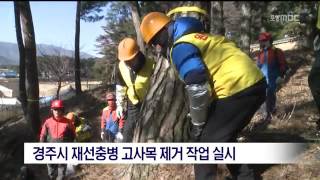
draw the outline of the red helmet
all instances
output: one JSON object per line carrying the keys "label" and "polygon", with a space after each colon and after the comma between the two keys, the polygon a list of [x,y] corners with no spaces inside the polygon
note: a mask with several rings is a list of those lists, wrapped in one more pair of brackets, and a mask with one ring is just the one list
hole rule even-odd
{"label": "red helmet", "polygon": [[271,40],[272,36],[271,33],[265,32],[261,33],[260,34],[258,40],[261,41],[266,41]]}
{"label": "red helmet", "polygon": [[53,100],[51,104],[51,109],[60,109],[64,108],[63,101],[61,100]]}
{"label": "red helmet", "polygon": [[106,95],[106,99],[109,100],[115,100],[116,98],[114,94],[113,93],[109,93]]}

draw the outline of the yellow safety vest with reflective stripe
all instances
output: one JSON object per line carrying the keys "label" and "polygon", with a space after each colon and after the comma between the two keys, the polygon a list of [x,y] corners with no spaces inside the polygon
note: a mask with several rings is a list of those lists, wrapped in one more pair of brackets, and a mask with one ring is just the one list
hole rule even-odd
{"label": "yellow safety vest with reflective stripe", "polygon": [[[263,79],[263,74],[257,67],[250,57],[241,51],[233,42],[229,41],[222,36],[211,35],[204,33],[190,33],[192,34],[185,35],[180,38],[174,43],[173,47],[179,43],[189,43],[197,47],[201,53],[202,59],[207,68],[209,74],[211,79],[214,91],[214,97],[219,99],[231,96],[253,85],[259,81]],[[172,63],[172,49],[171,47],[170,58]]]}
{"label": "yellow safety vest with reflective stripe", "polygon": [[84,128],[86,124],[84,123],[86,123],[84,118],[80,117],[77,118],[80,118],[80,124],[77,128],[76,126],[76,138],[77,142],[85,142],[90,141],[91,137],[92,137],[92,133],[89,131],[83,131]]}
{"label": "yellow safety vest with reflective stripe", "polygon": [[154,66],[154,62],[152,60],[146,59],[146,61],[144,65],[140,71],[138,73],[134,82],[131,80],[130,71],[129,67],[122,61],[119,64],[119,66],[120,72],[123,78],[128,89],[127,90],[127,95],[130,101],[135,105],[142,101],[144,98],[147,92],[148,87],[150,82],[150,78],[152,74]]}

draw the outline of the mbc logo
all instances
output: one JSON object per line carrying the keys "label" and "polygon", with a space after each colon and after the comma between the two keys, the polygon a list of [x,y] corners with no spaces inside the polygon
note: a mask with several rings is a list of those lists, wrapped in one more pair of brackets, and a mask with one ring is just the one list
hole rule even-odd
{"label": "mbc logo", "polygon": [[270,21],[281,22],[281,23],[288,22],[300,22],[299,19],[300,16],[296,14],[295,15],[293,14],[282,14],[280,15],[271,15],[270,17]]}

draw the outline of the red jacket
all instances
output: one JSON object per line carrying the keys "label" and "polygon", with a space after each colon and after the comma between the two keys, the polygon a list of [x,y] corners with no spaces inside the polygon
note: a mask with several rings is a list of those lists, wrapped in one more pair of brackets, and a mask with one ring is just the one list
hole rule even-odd
{"label": "red jacket", "polygon": [[287,65],[284,54],[282,50],[274,47],[273,46],[267,49],[268,54],[267,57],[267,62],[263,62],[265,61],[264,56],[264,50],[260,50],[257,56],[257,64],[260,68],[263,64],[268,64],[269,68],[273,69],[274,68],[279,68],[280,73],[282,76],[285,72],[287,68]]}
{"label": "red jacket", "polygon": [[[105,129],[106,125],[106,120],[109,120],[110,118],[110,111],[111,111],[109,107],[107,105],[107,107],[103,109],[101,117],[101,129]],[[119,129],[122,129],[124,125],[124,119],[122,118],[119,119],[116,114],[116,110],[112,110],[112,120],[114,121],[118,121],[119,127]]]}
{"label": "red jacket", "polygon": [[40,136],[40,142],[73,142],[75,137],[75,129],[74,125],[70,122],[70,120],[64,117],[58,120],[53,118],[54,117],[49,117],[51,118],[46,119],[43,125],[42,126]]}

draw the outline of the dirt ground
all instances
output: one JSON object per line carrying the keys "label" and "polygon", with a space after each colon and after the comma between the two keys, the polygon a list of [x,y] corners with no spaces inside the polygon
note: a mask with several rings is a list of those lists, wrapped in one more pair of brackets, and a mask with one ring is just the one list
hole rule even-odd
{"label": "dirt ground", "polygon": [[[253,142],[304,142],[309,144],[308,149],[301,154],[301,163],[288,165],[259,164],[253,166],[256,171],[265,180],[320,180],[320,139],[315,137],[315,120],[319,118],[307,83],[307,76],[310,70],[310,65],[314,54],[310,51],[298,50],[286,51],[286,55],[292,69],[292,74],[286,80],[277,94],[277,111],[269,125],[261,121],[262,115],[261,111],[257,112],[251,123],[242,134],[246,141]],[[28,142],[31,138],[26,135],[26,124],[21,120],[0,130],[0,166],[0,179],[19,179],[20,168],[23,164],[23,142]],[[100,112],[104,106],[103,93],[108,89],[104,87],[82,94],[82,97],[67,101],[67,107],[71,107],[67,111],[76,111],[82,113],[81,115],[89,119],[95,128],[93,142],[99,142],[99,118]],[[108,179],[112,180],[121,179],[118,175],[126,171],[126,166],[118,164],[106,165],[79,165],[76,175],[69,179],[94,180],[101,180]],[[180,180],[188,180],[194,178],[193,165],[160,165],[156,173],[156,179],[163,180],[171,179]],[[46,179],[46,165],[28,165],[35,175],[30,179],[37,179],[41,180]],[[224,165],[219,165],[219,179],[222,179],[229,174]],[[42,118],[47,116],[49,109],[43,109],[41,114]]]}

